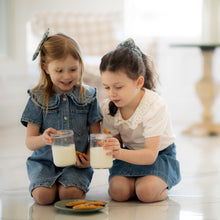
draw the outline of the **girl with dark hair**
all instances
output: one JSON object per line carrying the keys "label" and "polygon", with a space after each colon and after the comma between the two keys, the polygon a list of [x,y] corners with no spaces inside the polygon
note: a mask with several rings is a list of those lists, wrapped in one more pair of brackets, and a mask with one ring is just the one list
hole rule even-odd
{"label": "girl with dark hair", "polygon": [[115,159],[112,168],[110,169],[109,184],[109,193],[112,198],[117,201],[125,201],[135,196],[142,202],[153,202],[163,200],[167,198],[169,189],[180,181],[180,174],[179,163],[176,158],[176,147],[174,141],[175,139],[173,133],[167,106],[160,96],[155,92],[157,76],[153,70],[153,66],[149,57],[142,53],[142,51],[137,47],[131,38],[122,43],[114,50],[103,56],[100,66],[101,77],[108,99],[104,101],[101,108],[103,116],[103,127],[112,133],[113,137],[108,139],[104,146],[105,150],[111,150],[108,154],[112,154]]}

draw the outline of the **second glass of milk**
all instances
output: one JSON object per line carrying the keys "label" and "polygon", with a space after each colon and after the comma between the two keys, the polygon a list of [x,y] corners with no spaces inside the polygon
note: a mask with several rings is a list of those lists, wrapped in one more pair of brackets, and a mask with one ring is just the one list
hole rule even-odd
{"label": "second glass of milk", "polygon": [[76,160],[76,156],[74,139],[73,132],[72,130],[58,130],[58,133],[56,134],[51,134],[51,136],[53,139],[52,152],[54,164],[58,167],[64,167],[69,166],[75,164]]}
{"label": "second glass of milk", "polygon": [[105,150],[103,149],[103,145],[107,138],[113,137],[109,134],[103,134],[99,133],[101,134],[90,134],[90,164],[92,168],[101,168],[99,169],[111,168],[113,164],[113,159],[112,155],[106,155],[106,153],[110,150]]}

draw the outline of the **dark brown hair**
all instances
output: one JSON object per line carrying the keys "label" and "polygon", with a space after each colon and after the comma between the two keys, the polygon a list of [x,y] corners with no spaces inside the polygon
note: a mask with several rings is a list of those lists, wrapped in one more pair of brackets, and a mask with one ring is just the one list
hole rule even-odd
{"label": "dark brown hair", "polygon": [[[100,69],[101,74],[105,71],[116,72],[120,70],[122,70],[126,73],[129,78],[133,80],[137,80],[139,76],[143,76],[144,78],[144,83],[143,87],[155,91],[156,87],[156,82],[158,77],[156,73],[154,68],[152,59],[148,56],[141,52],[141,57],[140,54],[136,51],[128,47],[119,47],[103,56],[101,60]],[[109,102],[109,107],[110,115],[114,116],[116,113],[118,108],[117,107],[113,102]]]}

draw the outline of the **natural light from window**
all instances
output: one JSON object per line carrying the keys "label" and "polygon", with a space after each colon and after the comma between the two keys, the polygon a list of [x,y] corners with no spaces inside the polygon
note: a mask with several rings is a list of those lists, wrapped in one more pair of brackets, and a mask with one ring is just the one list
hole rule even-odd
{"label": "natural light from window", "polygon": [[125,25],[126,33],[131,36],[149,37],[182,38],[198,38],[201,36],[202,16],[202,0],[125,0]]}

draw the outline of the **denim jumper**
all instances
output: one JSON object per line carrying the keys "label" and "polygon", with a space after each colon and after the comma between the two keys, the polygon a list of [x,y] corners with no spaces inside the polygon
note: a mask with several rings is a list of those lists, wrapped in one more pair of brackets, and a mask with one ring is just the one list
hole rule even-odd
{"label": "denim jumper", "polygon": [[[74,88],[73,92],[67,94],[53,93],[49,101],[48,109],[46,110],[43,105],[43,99],[40,97],[42,90],[35,90],[33,94],[29,89],[28,92],[30,96],[21,118],[21,122],[25,127],[29,123],[34,124],[40,127],[40,135],[48,128],[51,127],[57,130],[72,129],[74,133],[74,137],[76,150],[85,153],[87,152],[89,137],[89,127],[95,123],[102,120],[102,116],[100,112],[100,109],[96,94],[96,88],[84,85],[85,90],[84,99],[82,100],[79,93],[79,87]],[[42,186],[47,187],[51,187],[56,181],[65,187],[74,186],[79,188],[85,192],[88,192],[93,173],[93,168],[78,168],[73,165],[63,168],[54,166],[52,155],[52,150],[50,145],[47,145],[34,151],[30,157],[29,156],[26,163],[28,175],[30,182],[29,192],[31,193],[34,188]]]}

